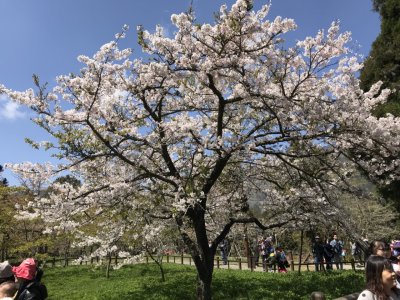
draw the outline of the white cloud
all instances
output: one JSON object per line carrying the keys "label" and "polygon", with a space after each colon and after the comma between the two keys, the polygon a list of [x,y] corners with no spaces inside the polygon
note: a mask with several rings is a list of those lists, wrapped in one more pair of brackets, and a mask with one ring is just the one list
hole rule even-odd
{"label": "white cloud", "polygon": [[0,120],[4,119],[9,120],[14,120],[16,119],[25,117],[25,113],[19,109],[22,108],[16,103],[11,101],[8,97],[4,95],[0,95]]}

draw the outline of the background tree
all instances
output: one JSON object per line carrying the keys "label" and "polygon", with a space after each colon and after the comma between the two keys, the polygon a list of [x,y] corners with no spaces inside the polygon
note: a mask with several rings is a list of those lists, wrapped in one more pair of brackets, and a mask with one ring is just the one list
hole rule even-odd
{"label": "background tree", "polygon": [[[383,88],[389,88],[394,91],[389,97],[387,103],[379,105],[374,112],[377,117],[384,116],[387,112],[396,116],[400,116],[400,21],[400,2],[397,0],[373,0],[374,9],[380,14],[381,20],[381,32],[372,45],[371,51],[365,62],[360,74],[361,86],[364,90],[368,90],[375,82],[379,80],[383,81]],[[393,202],[398,212],[400,209],[400,181],[396,181],[391,184],[379,187],[382,195]]]}
{"label": "background tree", "polygon": [[0,186],[8,186],[8,182],[6,178],[3,178],[2,173],[4,170],[2,165],[0,165]]}
{"label": "background tree", "polygon": [[[0,203],[1,207],[0,214],[0,244],[1,258],[4,260],[13,257],[22,258],[35,255],[39,258],[44,258],[43,254],[47,251],[48,237],[42,233],[45,229],[44,222],[31,210],[26,212],[27,203],[32,200],[32,195],[29,190],[22,187],[10,187],[0,186]],[[20,218],[19,212],[28,217]]]}
{"label": "background tree", "polygon": [[382,116],[388,113],[398,116],[400,115],[400,55],[398,50],[400,47],[400,3],[396,0],[381,0],[373,2],[375,8],[379,13],[381,17],[381,31],[372,45],[371,51],[368,57],[365,61],[360,76],[361,82],[361,86],[364,90],[368,90],[374,83],[380,80],[383,81],[382,88],[389,88],[394,91],[389,97],[387,102],[378,106],[375,111],[376,116]]}
{"label": "background tree", "polygon": [[[38,91],[17,92],[0,87],[11,99],[29,106],[39,114],[35,121],[56,138],[58,144],[45,143],[46,147],[55,147],[66,161],[63,168],[79,174],[83,184],[78,188],[62,184],[46,198],[37,193],[37,208],[49,204],[44,216],[53,222],[58,219],[61,226],[81,227],[87,220],[82,215],[92,218],[107,212],[119,219],[128,206],[138,217],[138,223],[130,224],[133,228],[145,218],[164,220],[163,226],[173,223],[192,257],[198,273],[197,299],[212,299],[211,285],[217,245],[225,238],[235,224],[256,223],[263,231],[294,222],[301,228],[314,215],[308,210],[335,203],[338,190],[352,190],[345,177],[356,167],[364,170],[375,180],[389,173],[396,179],[399,175],[398,162],[400,121],[392,117],[376,118],[370,114],[377,104],[386,101],[389,91],[380,89],[380,83],[374,84],[368,92],[362,92],[356,75],[361,66],[346,46],[351,33],[339,33],[339,24],[333,23],[327,32],[321,31],[291,47],[285,47],[283,34],[296,28],[295,21],[278,17],[272,21],[265,20],[270,6],[266,5],[256,12],[251,10],[251,1],[239,0],[229,9],[223,5],[214,24],[196,24],[193,13],[172,14],[171,20],[178,29],[173,38],[166,37],[159,25],[154,34],[139,28],[139,41],[148,59],[130,60],[130,49],[119,50],[117,41],[126,33],[117,34],[117,40],[105,44],[92,58],[85,56],[78,57],[84,65],[79,75],[59,76],[57,86],[49,93],[36,81]],[[263,224],[249,209],[248,195],[251,178],[259,176],[269,184],[259,187],[265,196],[265,203],[277,203],[290,211],[274,215]],[[33,180],[43,175],[51,175],[51,168],[18,165],[9,167]],[[234,174],[240,174],[244,170],[242,180],[228,180]],[[347,155],[361,150],[369,156]],[[332,213],[338,212],[332,204]]]}

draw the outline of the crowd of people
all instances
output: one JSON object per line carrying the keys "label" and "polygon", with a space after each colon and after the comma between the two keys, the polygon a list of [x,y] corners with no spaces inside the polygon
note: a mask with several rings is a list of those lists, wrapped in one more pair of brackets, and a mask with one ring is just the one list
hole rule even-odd
{"label": "crowd of people", "polygon": [[345,255],[344,243],[340,240],[336,234],[334,234],[331,240],[324,242],[321,239],[317,234],[312,245],[312,252],[316,271],[320,271],[326,268],[326,270],[333,270],[333,264],[335,264],[337,269],[343,269],[343,258]]}
{"label": "crowd of people", "polygon": [[[400,300],[400,241],[393,241],[389,244],[384,241],[373,241],[368,245],[364,239],[364,245],[363,250],[355,243],[352,244],[352,256],[361,260],[361,253],[364,252],[365,262],[365,274],[366,282],[365,289],[359,295],[357,300]],[[338,245],[343,248],[343,243],[334,236],[332,240],[325,243],[319,242],[319,237],[315,237],[313,245],[313,252],[316,271],[320,271],[322,266],[325,261],[327,268],[334,262],[339,270],[341,261],[340,259],[335,259],[334,251],[331,249]],[[324,294],[320,292],[314,292],[310,297],[314,300],[325,300]],[[327,252],[327,249],[332,252],[332,253]]]}
{"label": "crowd of people", "polygon": [[258,266],[260,258],[262,262],[263,271],[268,271],[270,272],[275,271],[276,266],[279,273],[286,273],[288,269],[286,269],[289,265],[285,252],[282,246],[278,245],[274,248],[273,237],[266,237],[259,240],[255,250],[256,254],[255,259],[255,265]]}
{"label": "crowd of people", "polygon": [[370,246],[370,255],[366,262],[365,274],[366,276],[366,287],[359,295],[358,300],[400,300],[400,241],[394,241],[390,244],[383,241],[373,241]]}
{"label": "crowd of people", "polygon": [[11,266],[8,261],[0,262],[0,300],[43,300],[47,298],[47,290],[45,285],[41,281],[43,271],[38,266],[37,262],[32,258],[27,258],[19,266]]}

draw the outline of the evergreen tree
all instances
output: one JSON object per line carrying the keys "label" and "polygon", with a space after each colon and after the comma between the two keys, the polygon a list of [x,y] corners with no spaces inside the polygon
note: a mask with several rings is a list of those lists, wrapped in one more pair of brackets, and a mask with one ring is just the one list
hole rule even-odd
{"label": "evergreen tree", "polygon": [[384,116],[387,112],[400,117],[400,50],[400,0],[373,0],[374,9],[380,13],[381,19],[381,32],[374,42],[369,56],[366,60],[360,76],[361,82],[361,86],[364,90],[368,90],[372,84],[380,80],[384,82],[383,88],[390,88],[396,91],[390,97],[388,102],[378,107],[374,113],[378,116]]}
{"label": "evergreen tree", "polygon": [[[360,75],[361,82],[361,86],[364,90],[368,90],[372,84],[379,80],[384,81],[383,88],[390,88],[396,91],[389,97],[388,102],[378,107],[375,111],[376,116],[383,116],[390,113],[396,116],[400,116],[400,28],[400,0],[373,0],[373,8],[380,14],[381,20],[381,32],[374,42],[369,56],[364,63],[364,67]],[[400,181],[396,181],[391,184],[380,189],[383,196],[387,199],[392,200],[400,212]]]}

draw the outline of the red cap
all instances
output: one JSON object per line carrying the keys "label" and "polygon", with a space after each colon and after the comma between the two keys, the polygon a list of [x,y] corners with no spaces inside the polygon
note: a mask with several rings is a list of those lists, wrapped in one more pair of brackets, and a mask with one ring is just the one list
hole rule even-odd
{"label": "red cap", "polygon": [[36,272],[36,264],[34,260],[35,259],[29,258],[27,259],[26,259],[17,267],[13,267],[12,270],[16,277],[18,278],[22,278],[27,280],[31,280],[34,279]]}

